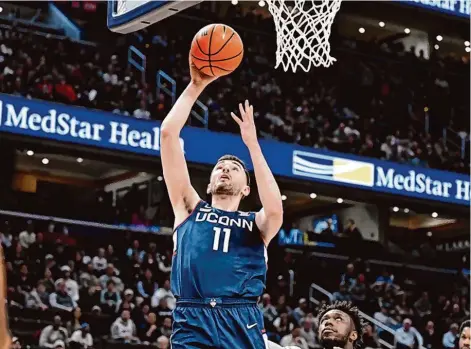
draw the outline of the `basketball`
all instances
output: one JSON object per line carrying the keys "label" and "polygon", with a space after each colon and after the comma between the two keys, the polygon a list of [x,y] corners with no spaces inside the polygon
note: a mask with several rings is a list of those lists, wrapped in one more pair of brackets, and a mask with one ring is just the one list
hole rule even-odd
{"label": "basketball", "polygon": [[210,24],[201,29],[195,36],[192,42],[190,54],[193,63],[200,72],[210,76],[221,76],[229,74],[235,70],[240,64],[242,60],[244,52],[243,44],[239,35],[235,30],[228,26],[223,24]]}

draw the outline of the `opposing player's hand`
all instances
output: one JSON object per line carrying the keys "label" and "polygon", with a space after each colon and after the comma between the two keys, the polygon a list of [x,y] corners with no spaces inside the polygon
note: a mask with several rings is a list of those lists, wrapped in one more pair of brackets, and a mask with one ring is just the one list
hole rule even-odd
{"label": "opposing player's hand", "polygon": [[253,106],[249,104],[249,100],[246,100],[244,105],[241,103],[239,103],[239,109],[241,117],[236,116],[232,111],[231,116],[237,123],[239,125],[242,138],[247,147],[257,142],[257,133],[254,121]]}
{"label": "opposing player's hand", "polygon": [[192,83],[198,86],[205,87],[218,78],[219,77],[212,77],[202,73],[197,69],[193,62],[191,58],[191,53],[189,57],[189,62],[190,72]]}

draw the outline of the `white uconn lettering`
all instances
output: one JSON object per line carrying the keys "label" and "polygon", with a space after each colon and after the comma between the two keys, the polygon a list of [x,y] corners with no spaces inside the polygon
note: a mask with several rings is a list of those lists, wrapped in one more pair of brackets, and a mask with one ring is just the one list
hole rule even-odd
{"label": "white uconn lettering", "polygon": [[240,217],[235,219],[227,216],[218,215],[217,213],[213,212],[198,212],[196,218],[196,222],[204,222],[204,221],[215,224],[219,224],[224,226],[233,227],[238,227],[242,228],[247,229],[252,232],[253,228],[253,222],[246,219],[240,218]]}

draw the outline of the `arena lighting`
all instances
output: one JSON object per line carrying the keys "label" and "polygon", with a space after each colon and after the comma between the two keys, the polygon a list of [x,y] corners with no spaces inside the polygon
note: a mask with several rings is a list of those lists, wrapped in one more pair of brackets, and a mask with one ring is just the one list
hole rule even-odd
{"label": "arena lighting", "polygon": [[163,177],[162,176],[158,176],[157,179],[158,181],[162,181],[163,179]]}
{"label": "arena lighting", "polygon": [[469,41],[465,41],[464,44],[465,46],[469,47],[470,46],[470,42]]}
{"label": "arena lighting", "polygon": [[362,26],[361,28],[360,26],[359,31],[361,34],[365,33],[365,30]]}
{"label": "arena lighting", "polygon": [[438,217],[438,213],[436,212],[434,212],[430,215],[434,218],[437,218]]}
{"label": "arena lighting", "polygon": [[409,28],[405,28],[404,31],[406,34],[410,34],[410,32],[411,32]]}
{"label": "arena lighting", "polygon": [[0,14],[3,10],[3,7],[0,6]]}
{"label": "arena lighting", "polygon": [[315,199],[317,196],[317,194],[313,193],[311,193],[310,196],[311,199]]}
{"label": "arena lighting", "polygon": [[399,210],[399,208],[397,207],[393,207],[393,211],[396,212],[400,211]]}
{"label": "arena lighting", "polygon": [[34,155],[34,151],[30,150],[29,150],[25,153],[29,156],[33,156]]}
{"label": "arena lighting", "polygon": [[380,21],[379,24],[380,27],[385,27],[385,23],[382,21]]}
{"label": "arena lighting", "polygon": [[471,53],[471,48],[470,47],[466,47],[465,50],[465,51],[469,53],[470,51]]}
{"label": "arena lighting", "polygon": [[237,5],[238,4],[238,0],[233,0],[231,1],[232,5]]}
{"label": "arena lighting", "polygon": [[407,213],[411,212],[410,211],[408,208],[404,208],[404,212]]}
{"label": "arena lighting", "polygon": [[441,40],[442,42],[443,38],[441,35],[437,35],[436,38],[436,40],[440,42]]}
{"label": "arena lighting", "polygon": [[265,5],[265,1],[261,0],[261,2],[260,0],[258,4],[260,7],[264,7]]}
{"label": "arena lighting", "polygon": [[47,158],[43,158],[42,160],[42,164],[47,165],[49,163],[49,159]]}
{"label": "arena lighting", "polygon": [[433,236],[432,235],[432,232],[430,231],[428,231],[426,235],[429,237]]}
{"label": "arena lighting", "polygon": [[424,106],[424,112],[428,112],[429,110],[430,109],[426,106],[425,108]]}
{"label": "arena lighting", "polygon": [[338,205],[339,204],[343,203],[344,200],[342,198],[338,198],[337,201]]}
{"label": "arena lighting", "polygon": [[282,195],[281,198],[284,202],[287,198],[287,196],[286,195]]}
{"label": "arena lighting", "polygon": [[75,160],[79,163],[81,163],[85,160],[84,159],[79,157],[80,158],[78,158]]}
{"label": "arena lighting", "polygon": [[439,45],[437,44],[435,44],[434,47],[435,50],[438,50],[439,49]]}

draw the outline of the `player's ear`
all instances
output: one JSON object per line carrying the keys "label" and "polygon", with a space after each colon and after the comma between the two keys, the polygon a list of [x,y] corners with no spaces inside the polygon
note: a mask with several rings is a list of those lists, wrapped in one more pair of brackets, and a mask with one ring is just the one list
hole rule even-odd
{"label": "player's ear", "polygon": [[250,193],[250,186],[245,186],[242,191],[243,196],[244,198],[248,196]]}
{"label": "player's ear", "polygon": [[358,335],[357,331],[352,331],[351,333],[350,331],[349,340],[349,341],[353,343],[354,342],[358,339]]}

